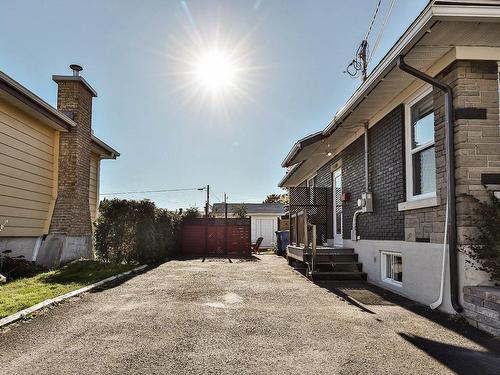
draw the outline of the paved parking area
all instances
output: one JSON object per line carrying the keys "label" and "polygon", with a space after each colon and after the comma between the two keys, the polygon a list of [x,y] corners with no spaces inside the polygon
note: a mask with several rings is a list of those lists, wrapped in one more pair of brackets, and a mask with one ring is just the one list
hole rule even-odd
{"label": "paved parking area", "polygon": [[472,328],[438,313],[429,313],[426,308],[389,294],[382,294],[379,289],[337,284],[315,285],[290,268],[283,258],[267,255],[253,261],[205,260],[171,261],[113,287],[86,295],[56,307],[28,322],[13,325],[0,333],[1,367],[2,374],[147,374],[417,374],[443,374],[447,373],[476,374],[498,373],[500,366],[500,342]]}

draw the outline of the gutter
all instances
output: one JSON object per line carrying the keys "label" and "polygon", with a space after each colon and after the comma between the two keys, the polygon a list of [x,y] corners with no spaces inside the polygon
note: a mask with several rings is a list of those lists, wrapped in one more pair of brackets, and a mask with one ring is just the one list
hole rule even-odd
{"label": "gutter", "polygon": [[287,167],[291,165],[293,160],[296,156],[300,150],[325,138],[322,131],[320,131],[309,135],[297,141],[289,152],[284,160],[281,165],[283,167]]}
{"label": "gutter", "polygon": [[77,126],[76,122],[71,119],[50,105],[16,81],[1,71],[0,72],[0,90],[5,92],[5,93],[21,102],[42,115],[53,124],[57,124],[57,127],[53,126],[56,130],[65,131]]}
{"label": "gutter", "polygon": [[277,186],[281,188],[286,186],[283,185],[285,185],[289,178],[293,176],[293,175],[303,163],[304,162],[299,162],[291,167],[291,168],[279,182]]}
{"label": "gutter", "polygon": [[447,209],[449,256],[450,280],[450,291],[451,303],[454,309],[459,313],[464,309],[460,306],[459,298],[457,246],[456,206],[455,177],[454,136],[454,121],[453,92],[450,86],[406,64],[404,60],[404,55],[399,55],[397,61],[397,66],[403,71],[421,80],[430,84],[444,93],[445,101],[445,113],[444,117],[446,138],[445,142],[446,160],[447,192]]}
{"label": "gutter", "polygon": [[471,22],[488,22],[492,21],[497,22],[500,17],[500,9],[498,0],[487,0],[440,1],[429,1],[427,5],[403,34],[371,72],[367,78],[356,90],[344,105],[338,111],[330,122],[323,131],[324,136],[332,134],[335,130],[357,107],[371,92],[390,72],[395,66],[395,60],[401,55],[405,55],[417,44],[421,37],[431,30],[435,23],[441,21],[458,21],[465,20]]}
{"label": "gutter", "polygon": [[96,144],[106,151],[110,154],[112,159],[116,159],[120,154],[119,152],[115,150],[104,142],[92,134],[91,136],[91,140]]}

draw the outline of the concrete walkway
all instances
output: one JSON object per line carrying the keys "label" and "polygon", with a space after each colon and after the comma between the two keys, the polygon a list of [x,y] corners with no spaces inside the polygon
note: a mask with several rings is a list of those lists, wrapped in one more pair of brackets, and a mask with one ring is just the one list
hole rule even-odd
{"label": "concrete walkway", "polygon": [[288,267],[284,259],[273,256],[261,256],[259,261],[198,260],[169,262],[112,288],[89,294],[56,307],[28,322],[13,325],[0,333],[0,367],[3,374],[196,374],[425,374],[459,373],[464,374],[480,374],[497,373],[500,369],[500,343],[474,329],[436,313],[429,314],[426,308],[373,288],[364,290],[351,285],[315,285]]}

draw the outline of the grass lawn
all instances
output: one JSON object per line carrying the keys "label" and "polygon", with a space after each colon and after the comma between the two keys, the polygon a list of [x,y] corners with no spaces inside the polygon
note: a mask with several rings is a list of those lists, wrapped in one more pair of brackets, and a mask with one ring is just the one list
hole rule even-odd
{"label": "grass lawn", "polygon": [[79,260],[71,263],[60,269],[44,272],[31,277],[18,279],[5,284],[0,284],[0,318],[7,316],[43,301],[72,291],[114,275],[127,271],[137,266],[134,265],[122,264],[113,264],[90,260]]}

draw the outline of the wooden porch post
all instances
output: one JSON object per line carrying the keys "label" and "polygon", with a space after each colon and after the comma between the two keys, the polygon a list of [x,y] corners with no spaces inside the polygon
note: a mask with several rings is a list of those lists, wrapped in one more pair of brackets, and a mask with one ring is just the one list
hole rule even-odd
{"label": "wooden porch post", "polygon": [[309,248],[308,229],[308,223],[307,210],[305,209],[303,210],[304,220],[304,249],[308,249]]}

